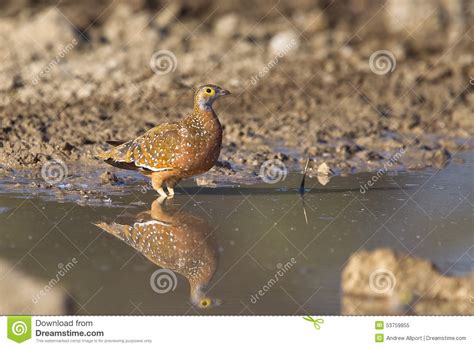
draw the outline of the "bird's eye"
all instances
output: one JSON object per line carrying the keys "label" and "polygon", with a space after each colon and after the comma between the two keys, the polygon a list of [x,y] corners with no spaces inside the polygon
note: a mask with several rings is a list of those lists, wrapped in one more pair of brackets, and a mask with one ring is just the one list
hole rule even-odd
{"label": "bird's eye", "polygon": [[207,307],[211,304],[211,300],[208,298],[204,299],[202,299],[200,303],[200,305],[202,308],[206,308]]}
{"label": "bird's eye", "polygon": [[206,87],[203,89],[203,93],[205,96],[212,97],[216,94],[216,93],[215,89],[211,87]]}

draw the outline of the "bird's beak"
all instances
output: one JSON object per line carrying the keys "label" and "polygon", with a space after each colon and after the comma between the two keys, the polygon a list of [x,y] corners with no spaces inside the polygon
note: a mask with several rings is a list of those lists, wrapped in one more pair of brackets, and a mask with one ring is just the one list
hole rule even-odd
{"label": "bird's beak", "polygon": [[227,95],[231,94],[230,91],[223,89],[221,89],[219,93],[221,96]]}

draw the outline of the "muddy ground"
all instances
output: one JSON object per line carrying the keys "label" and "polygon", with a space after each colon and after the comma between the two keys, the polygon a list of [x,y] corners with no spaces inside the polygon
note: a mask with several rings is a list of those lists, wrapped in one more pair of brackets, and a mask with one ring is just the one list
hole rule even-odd
{"label": "muddy ground", "polygon": [[[115,1],[51,2],[5,1],[0,6],[0,167],[7,176],[13,169],[38,168],[53,157],[70,163],[105,166],[92,158],[99,150],[107,148],[106,140],[130,140],[158,123],[179,119],[191,111],[193,87],[212,82],[231,90],[232,96],[217,101],[216,110],[225,129],[220,164],[213,173],[235,176],[243,172],[257,176],[261,164],[268,159],[281,159],[289,169],[298,169],[310,157],[310,174],[324,162],[337,174],[377,170],[389,164],[388,170],[400,168],[412,169],[445,165],[453,153],[472,149],[474,98],[472,93],[474,81],[473,31],[469,11],[462,11],[465,1],[431,1],[431,8],[410,9],[411,1],[364,1],[275,2],[239,3],[228,1],[163,2],[151,1]],[[168,49],[176,59],[166,74],[153,53]],[[375,51],[390,51],[380,62]]]}

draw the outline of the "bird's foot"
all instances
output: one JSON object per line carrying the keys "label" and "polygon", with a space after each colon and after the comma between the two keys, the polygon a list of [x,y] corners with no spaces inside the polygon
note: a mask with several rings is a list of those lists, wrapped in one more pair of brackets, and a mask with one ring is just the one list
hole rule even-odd
{"label": "bird's foot", "polygon": [[156,190],[160,196],[161,197],[165,197],[166,199],[167,195],[162,187],[161,187]]}

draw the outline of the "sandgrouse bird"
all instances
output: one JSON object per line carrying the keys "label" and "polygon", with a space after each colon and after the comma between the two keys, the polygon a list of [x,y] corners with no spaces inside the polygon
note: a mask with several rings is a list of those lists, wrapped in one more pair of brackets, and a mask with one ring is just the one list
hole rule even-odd
{"label": "sandgrouse bird", "polygon": [[174,209],[164,209],[160,199],[156,199],[152,204],[150,211],[141,213],[137,221],[131,224],[106,223],[102,222],[95,225],[118,238],[138,251],[158,266],[174,271],[186,277],[190,284],[190,297],[192,303],[202,308],[213,306],[215,301],[206,296],[206,289],[217,268],[218,260],[218,251],[212,231],[206,220],[186,212]]}
{"label": "sandgrouse bird", "polygon": [[178,122],[166,123],[161,124],[149,130],[142,135],[135,139],[124,143],[100,154],[97,157],[116,167],[131,170],[137,170],[151,178],[153,188],[163,197],[167,196],[162,186],[166,185],[170,197],[174,196],[174,186],[184,178],[191,177],[208,171],[217,161],[220,153],[222,142],[222,127],[217,116],[212,107],[214,102],[221,96],[230,94],[230,92],[215,85],[205,85],[198,88],[194,96],[194,106],[192,114]]}

